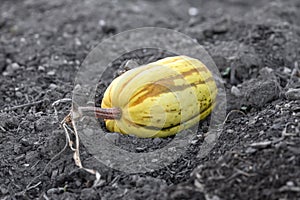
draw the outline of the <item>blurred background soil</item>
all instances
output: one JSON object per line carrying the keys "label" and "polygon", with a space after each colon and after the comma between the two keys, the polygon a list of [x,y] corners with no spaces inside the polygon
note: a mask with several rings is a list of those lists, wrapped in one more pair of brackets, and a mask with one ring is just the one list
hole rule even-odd
{"label": "blurred background soil", "polygon": [[[300,108],[299,54],[300,50],[300,2],[296,0],[279,1],[261,0],[248,1],[238,0],[214,0],[210,1],[198,0],[179,1],[179,0],[154,1],[146,0],[134,1],[62,0],[2,0],[0,6],[0,167],[0,199],[192,199],[220,200],[225,199],[300,199],[300,134],[299,130]],[[52,163],[40,177],[34,181],[33,186],[24,192],[25,188],[33,178],[42,173],[49,160],[65,146],[65,135],[59,123],[68,112],[71,105],[67,103],[58,106],[58,120],[51,105],[54,101],[65,98],[71,98],[76,72],[87,55],[100,41],[122,31],[145,26],[170,28],[184,33],[197,40],[210,53],[222,75],[227,95],[227,111],[240,110],[246,114],[235,113],[229,116],[219,139],[212,151],[204,158],[199,159],[195,156],[198,149],[195,145],[181,158],[163,169],[151,173],[141,174],[128,174],[107,168],[98,164],[85,148],[81,146],[82,163],[89,168],[97,169],[101,175],[101,184],[96,187],[92,187],[95,177],[75,166],[69,149],[57,158]],[[141,142],[145,149],[168,142],[168,139],[148,139]],[[139,143],[138,139],[117,135],[118,142],[130,145]],[[14,106],[26,104],[32,102],[38,102],[18,109]],[[8,108],[15,108],[9,111],[3,111]]]}

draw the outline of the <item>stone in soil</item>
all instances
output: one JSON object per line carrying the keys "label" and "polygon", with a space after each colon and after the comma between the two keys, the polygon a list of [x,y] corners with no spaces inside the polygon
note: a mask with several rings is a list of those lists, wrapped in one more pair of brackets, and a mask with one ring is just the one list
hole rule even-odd
{"label": "stone in soil", "polygon": [[241,104],[244,105],[253,107],[257,108],[261,108],[266,105],[266,104],[279,98],[280,92],[281,92],[281,88],[274,74],[272,69],[267,68],[263,68],[260,72],[260,76],[257,78],[252,79],[241,84],[241,89],[242,95]]}

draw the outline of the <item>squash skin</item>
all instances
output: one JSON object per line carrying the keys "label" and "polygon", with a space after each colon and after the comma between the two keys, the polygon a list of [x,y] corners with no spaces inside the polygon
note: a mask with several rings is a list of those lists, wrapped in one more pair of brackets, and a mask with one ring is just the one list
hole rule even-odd
{"label": "squash skin", "polygon": [[102,101],[101,108],[111,108],[115,107],[120,108],[122,113],[120,119],[106,119],[105,122],[107,129],[112,132],[118,132],[124,134],[130,134],[142,138],[165,137],[173,135],[180,131],[191,127],[209,115],[215,106],[215,101],[217,94],[217,87],[211,72],[202,62],[196,59],[185,56],[175,56],[173,57],[168,57],[128,71],[113,80],[105,92]]}

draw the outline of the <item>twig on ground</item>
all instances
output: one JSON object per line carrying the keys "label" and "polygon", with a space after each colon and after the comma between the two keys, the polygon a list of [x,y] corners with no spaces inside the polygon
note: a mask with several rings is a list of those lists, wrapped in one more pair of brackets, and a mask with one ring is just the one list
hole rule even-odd
{"label": "twig on ground", "polygon": [[33,189],[37,187],[41,184],[41,181],[39,182],[38,183],[27,188],[27,191]]}
{"label": "twig on ground", "polygon": [[5,127],[0,126],[0,129],[5,132],[7,131],[3,128]]}
{"label": "twig on ground", "polygon": [[36,105],[49,101],[48,99],[45,99],[37,101],[24,104],[15,106],[8,108],[6,108],[2,110],[0,110],[0,112],[6,112],[16,110],[20,108],[23,108],[32,106]]}
{"label": "twig on ground", "polygon": [[247,177],[251,177],[257,175],[255,174],[251,174],[241,170],[237,168],[234,168],[234,170],[238,172],[238,173],[243,175]]}
{"label": "twig on ground", "polygon": [[231,110],[227,115],[223,123],[224,124],[225,124],[231,114],[236,113],[240,113],[244,116],[246,116],[246,115],[243,111],[237,110]]}
{"label": "twig on ground", "polygon": [[72,101],[72,99],[68,98],[62,98],[64,99],[60,99],[52,103],[51,106],[53,107],[55,116],[57,121],[59,121],[58,117],[58,113],[56,107],[58,104]]}
{"label": "twig on ground", "polygon": [[72,99],[68,98],[65,98],[57,100],[51,104],[53,107],[54,107],[61,103],[64,103],[72,101]]}
{"label": "twig on ground", "polygon": [[[88,172],[95,175],[96,176],[96,180],[94,182],[93,187],[95,187],[102,184],[101,180],[101,176],[99,172],[96,170],[83,167],[80,157],[79,144],[80,144],[79,140],[79,136],[73,119],[72,120],[71,112],[69,115],[65,117],[63,121],[61,122],[62,126],[63,127],[68,138],[69,145],[72,151],[74,152],[73,157],[74,160],[76,165],[77,166],[82,169],[83,169]],[[69,131],[73,132],[73,133],[75,136],[75,149],[73,146],[74,142],[70,139],[69,132]],[[72,126],[73,130],[71,130],[70,126],[69,128],[67,124],[69,124]]]}
{"label": "twig on ground", "polygon": [[44,193],[43,195],[42,195],[45,200],[49,200],[48,196]]}
{"label": "twig on ground", "polygon": [[249,145],[250,147],[257,148],[266,148],[272,144],[272,141],[263,141],[259,142],[256,142]]}
{"label": "twig on ground", "polygon": [[[26,193],[27,191],[32,189],[36,187],[42,183],[40,182],[35,185],[31,186],[32,184],[44,174],[53,161],[59,157],[67,148],[69,146],[74,153],[73,157],[75,161],[75,163],[78,167],[83,169],[90,173],[94,174],[96,176],[96,180],[95,180],[93,185],[94,187],[99,185],[100,183],[101,185],[101,176],[99,172],[95,170],[91,169],[88,169],[83,167],[80,159],[79,148],[79,138],[74,122],[71,117],[71,113],[64,118],[60,124],[63,127],[65,135],[65,145],[62,150],[51,158],[51,159],[46,165],[41,173],[37,176],[32,179],[26,187],[23,193]],[[66,99],[62,99],[58,100],[51,104],[53,107],[55,111],[55,115],[58,120],[58,117],[56,107],[59,103],[62,103],[71,101],[73,100],[69,99],[65,98]],[[71,139],[69,133],[72,132],[75,136],[75,149],[73,146],[74,142]],[[68,124],[72,126],[72,128],[69,127]]]}

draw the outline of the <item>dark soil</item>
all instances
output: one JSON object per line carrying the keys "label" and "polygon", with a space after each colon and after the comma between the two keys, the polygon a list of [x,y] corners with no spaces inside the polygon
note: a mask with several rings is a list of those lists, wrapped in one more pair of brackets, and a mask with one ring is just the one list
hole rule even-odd
{"label": "dark soil", "polygon": [[[66,0],[38,1],[2,0],[0,7],[0,140],[0,199],[7,199],[204,199],[209,200],[230,199],[300,199],[300,78],[299,63],[300,43],[300,2],[296,0],[281,1],[257,0],[247,2],[242,0],[218,1],[191,0],[187,1],[172,0],[162,1],[106,1],[88,0],[84,1]],[[65,146],[65,135],[58,122],[70,111],[70,103],[59,104],[58,109],[58,120],[50,103],[63,98],[71,98],[76,72],[87,55],[100,41],[114,34],[130,29],[145,26],[165,27],[180,31],[194,38],[209,52],[222,74],[227,94],[227,111],[242,110],[246,115],[236,112],[228,117],[218,141],[212,151],[204,158],[197,158],[198,145],[201,145],[201,138],[178,160],[161,170],[142,174],[129,174],[108,168],[95,161],[82,144],[81,149],[81,156],[84,166],[98,170],[101,175],[101,184],[92,188],[95,177],[75,166],[71,150],[67,149],[50,164],[42,174],[46,164]],[[113,136],[120,146],[136,152],[151,151],[169,142],[173,138],[159,139],[140,139],[128,136]],[[149,51],[148,55],[140,55],[115,62],[116,66],[122,66],[123,60],[136,59],[143,63],[161,58],[165,54]],[[26,185],[42,172],[29,189],[25,192]],[[203,121],[200,127],[201,132],[207,131],[207,121]],[[198,13],[193,13],[191,7],[197,8]],[[101,100],[101,91],[95,99]],[[15,106],[36,102],[23,107]],[[119,69],[112,71],[116,75]]]}

